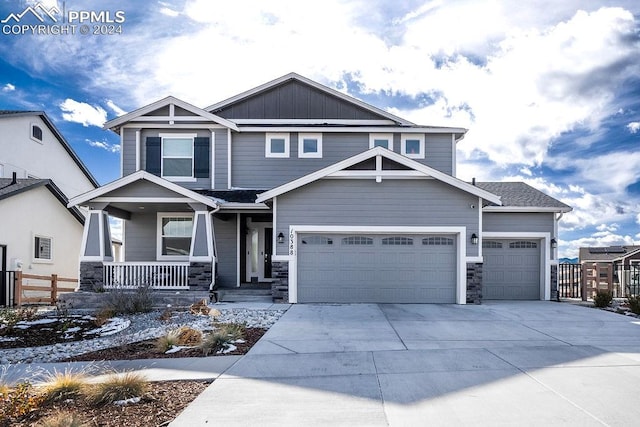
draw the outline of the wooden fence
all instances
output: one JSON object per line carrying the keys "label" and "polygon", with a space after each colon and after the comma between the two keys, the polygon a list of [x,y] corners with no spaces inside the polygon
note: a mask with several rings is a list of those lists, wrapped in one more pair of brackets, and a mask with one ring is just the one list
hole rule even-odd
{"label": "wooden fence", "polygon": [[[77,283],[78,279],[64,278],[58,277],[57,273],[49,276],[25,274],[17,270],[16,275],[15,302],[16,307],[26,303],[38,303],[45,302],[53,305],[57,299],[59,292],[71,292],[75,291],[75,287],[61,287],[57,284],[61,282],[70,283]],[[51,295],[48,297],[28,297],[23,295],[24,291],[34,291],[47,292]],[[26,279],[37,280],[48,282],[48,286],[34,285],[26,285],[22,282]]]}

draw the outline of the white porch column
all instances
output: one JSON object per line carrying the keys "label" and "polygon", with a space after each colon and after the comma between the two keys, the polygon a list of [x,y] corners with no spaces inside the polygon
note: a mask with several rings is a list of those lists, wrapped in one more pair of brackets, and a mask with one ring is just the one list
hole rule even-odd
{"label": "white porch column", "polygon": [[101,210],[96,210],[90,209],[85,221],[81,251],[80,261],[113,261],[113,258],[109,225],[108,212]]}

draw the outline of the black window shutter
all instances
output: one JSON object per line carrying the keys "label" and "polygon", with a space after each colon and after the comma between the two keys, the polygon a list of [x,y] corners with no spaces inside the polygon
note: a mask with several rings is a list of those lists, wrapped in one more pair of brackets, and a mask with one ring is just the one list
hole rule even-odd
{"label": "black window shutter", "polygon": [[194,140],[194,176],[197,178],[209,178],[210,162],[210,139],[207,137],[195,137]]}
{"label": "black window shutter", "polygon": [[146,137],[146,171],[152,174],[159,176],[161,175],[161,137]]}

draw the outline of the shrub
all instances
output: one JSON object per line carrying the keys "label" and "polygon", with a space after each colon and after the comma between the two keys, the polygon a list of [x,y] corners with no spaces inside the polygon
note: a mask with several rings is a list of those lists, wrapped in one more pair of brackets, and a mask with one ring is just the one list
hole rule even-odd
{"label": "shrub", "polygon": [[46,381],[43,387],[43,391],[44,399],[48,402],[60,401],[68,399],[72,399],[80,396],[87,385],[86,376],[83,372],[75,372],[65,369],[63,372],[55,371],[46,377]]}
{"label": "shrub", "polygon": [[0,308],[0,323],[3,323],[10,327],[14,326],[17,322],[22,321],[26,321],[33,320],[37,315],[37,307],[20,307],[15,309],[13,308]]}
{"label": "shrub", "polygon": [[599,308],[603,308],[608,306],[611,304],[613,297],[611,293],[607,291],[597,291],[594,297],[594,305]]}
{"label": "shrub", "polygon": [[629,309],[635,314],[636,314],[640,315],[640,295],[636,295],[634,296],[630,296],[627,298],[628,306],[629,304]]}
{"label": "shrub", "polygon": [[175,346],[192,346],[199,345],[202,341],[202,332],[193,328],[186,326],[185,326],[169,331],[166,335],[157,339],[155,347],[156,351],[163,353]]}
{"label": "shrub", "polygon": [[128,372],[123,374],[112,374],[104,381],[95,385],[92,391],[92,399],[95,404],[109,404],[118,401],[138,397],[142,397],[148,388],[148,382],[144,376],[138,373],[132,372]]}
{"label": "shrub", "polygon": [[219,324],[214,330],[203,337],[202,342],[199,347],[203,350],[204,355],[207,356],[211,353],[227,348],[232,342],[243,338],[244,336],[245,329],[244,325],[233,323],[227,324]]}
{"label": "shrub", "polygon": [[111,308],[105,307],[101,309],[95,314],[95,320],[92,322],[94,323],[96,327],[100,327],[104,325],[107,321],[115,316],[115,311]]}
{"label": "shrub", "polygon": [[40,421],[37,425],[39,427],[81,427],[87,425],[80,415],[76,413],[72,412],[62,411],[58,412],[48,416]]}
{"label": "shrub", "polygon": [[103,308],[113,310],[114,315],[121,314],[125,314],[146,313],[152,311],[153,305],[153,290],[149,285],[144,285],[134,289],[128,289],[120,287],[112,289],[108,291],[106,300]]}
{"label": "shrub", "polygon": [[5,385],[0,393],[0,420],[13,420],[27,414],[40,406],[43,400],[42,396],[38,394],[30,383],[26,382],[22,382],[13,387]]}

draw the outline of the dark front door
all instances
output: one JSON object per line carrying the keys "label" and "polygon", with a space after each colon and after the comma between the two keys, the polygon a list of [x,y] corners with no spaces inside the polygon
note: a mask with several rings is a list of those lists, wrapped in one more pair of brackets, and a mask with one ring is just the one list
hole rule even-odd
{"label": "dark front door", "polygon": [[273,240],[273,228],[265,228],[264,231],[264,278],[272,278],[272,264]]}

